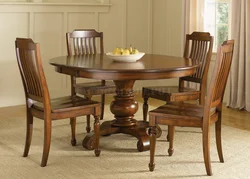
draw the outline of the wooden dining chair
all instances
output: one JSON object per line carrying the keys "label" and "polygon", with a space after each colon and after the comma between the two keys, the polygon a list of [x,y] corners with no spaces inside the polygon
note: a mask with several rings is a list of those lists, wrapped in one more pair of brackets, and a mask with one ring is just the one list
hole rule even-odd
{"label": "wooden dining chair", "polygon": [[156,140],[156,126],[160,124],[164,125],[168,125],[170,130],[169,135],[169,147],[168,151],[170,157],[174,153],[173,145],[175,126],[190,127],[197,127],[201,128],[202,132],[203,153],[204,159],[207,175],[212,175],[211,163],[210,158],[210,126],[215,122],[215,130],[217,150],[219,156],[220,162],[224,162],[222,150],[221,133],[222,109],[222,105],[225,88],[232,60],[233,52],[234,40],[230,40],[224,42],[218,49],[217,53],[217,57],[215,67],[211,80],[209,87],[208,94],[206,99],[204,105],[176,102],[171,102],[157,108],[149,112],[149,119],[150,151],[150,160],[149,167],[150,171],[153,171],[155,166],[154,159]]}
{"label": "wooden dining chair", "polygon": [[[93,115],[95,120],[94,125],[95,138],[95,142],[94,147],[96,156],[100,156],[99,142],[100,124],[99,120],[100,112],[100,103],[87,99],[77,96],[67,96],[54,99],[51,99],[50,96],[42,65],[40,53],[40,47],[38,43],[34,43],[32,39],[22,38],[16,38],[15,44],[16,48],[16,55],[25,93],[27,122],[26,137],[24,152],[23,156],[27,158],[29,151],[32,137],[33,125],[33,117],[35,117],[44,120],[44,137],[43,152],[41,164],[42,167],[46,166],[49,154],[51,139],[51,134],[52,120],[58,120],[66,118],[70,118],[74,122],[75,118],[79,116],[89,115]],[[71,143],[76,143],[75,134],[75,123],[72,122],[71,126],[72,138]]]}
{"label": "wooden dining chair", "polygon": [[[197,72],[193,75],[179,78],[179,86],[160,86],[142,87],[142,97],[144,98],[143,111],[143,118],[145,122],[147,120],[148,106],[148,99],[151,98],[168,102],[179,101],[197,100],[198,98],[200,104],[204,104],[204,102],[206,91],[206,86],[207,76],[211,58],[213,45],[213,38],[210,33],[204,32],[193,32],[191,35],[187,34],[186,39],[184,53],[184,57],[191,58],[195,60],[199,60],[201,62],[201,66],[197,70]],[[184,83],[186,82],[192,82],[198,84],[200,88],[187,87]]]}
{"label": "wooden dining chair", "polygon": [[[77,29],[72,32],[67,32],[66,34],[67,50],[68,55],[74,55],[93,54],[97,54],[98,52],[102,54],[104,53],[103,36],[103,32],[97,32],[93,29]],[[100,119],[103,119],[104,114],[105,98],[105,94],[110,94],[115,93],[116,88],[113,82],[105,81],[106,80],[92,82],[88,82],[80,83],[82,82],[77,82],[77,78],[75,76],[71,76],[71,89],[72,95],[78,94],[83,95],[88,99],[91,99],[93,95],[101,95],[101,115]],[[86,129],[88,133],[89,133],[91,129],[90,126],[90,117],[88,114],[87,119],[87,125]],[[98,48],[98,42],[99,44],[99,49]]]}

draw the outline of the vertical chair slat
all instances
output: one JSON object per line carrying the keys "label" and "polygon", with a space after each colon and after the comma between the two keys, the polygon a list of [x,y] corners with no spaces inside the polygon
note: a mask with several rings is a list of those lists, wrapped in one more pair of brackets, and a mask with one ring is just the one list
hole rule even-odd
{"label": "vertical chair slat", "polygon": [[90,48],[90,44],[91,46],[90,39],[92,38],[87,38],[87,47],[86,45],[87,50],[87,54],[90,54],[91,53]]}
{"label": "vertical chair slat", "polygon": [[94,54],[93,45],[93,38],[89,38],[89,50],[90,54]]}
{"label": "vertical chair slat", "polygon": [[85,38],[81,38],[82,46],[81,45],[82,53],[83,54],[87,53],[86,52],[85,47]]}
{"label": "vertical chair slat", "polygon": [[93,53],[97,53],[96,44],[95,40],[96,42],[96,38],[94,36],[93,38],[93,49],[94,49]]}
{"label": "vertical chair slat", "polygon": [[77,43],[78,41],[77,45],[78,49],[78,53],[79,55],[82,54],[82,50],[81,45],[82,47],[81,40],[80,38],[77,38]]}
{"label": "vertical chair slat", "polygon": [[78,55],[77,46],[77,39],[73,38],[73,46],[74,52],[77,56]]}

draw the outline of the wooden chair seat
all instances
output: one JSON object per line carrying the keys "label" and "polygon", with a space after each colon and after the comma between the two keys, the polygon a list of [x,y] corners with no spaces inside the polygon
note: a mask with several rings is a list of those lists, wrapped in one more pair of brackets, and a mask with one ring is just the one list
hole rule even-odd
{"label": "wooden chair seat", "polygon": [[154,86],[150,87],[143,87],[142,91],[142,95],[147,98],[148,97],[160,100],[169,102],[176,101],[181,101],[194,100],[199,98],[201,94],[201,91],[198,90],[193,88],[187,87],[169,86]]}
{"label": "wooden chair seat", "polygon": [[[51,99],[51,112],[54,113],[60,113],[64,112],[64,113],[68,112],[72,113],[72,111],[76,110],[80,110],[82,109],[84,113],[84,109],[91,107],[98,106],[100,105],[100,103],[95,101],[89,100],[86,99],[78,96],[65,96],[63,97]],[[30,103],[32,109],[42,112],[45,112],[43,103],[35,102],[34,104]],[[77,117],[75,113],[74,115],[68,114],[72,117]],[[81,114],[78,115],[81,116]],[[71,117],[66,117],[69,118]]]}
{"label": "wooden chair seat", "polygon": [[97,82],[79,83],[78,82],[75,86],[75,92],[79,94],[87,96],[92,95],[110,94],[112,94],[114,93],[115,85],[113,82],[107,81],[106,81],[105,85],[101,84],[103,83],[99,81]]}
{"label": "wooden chair seat", "polygon": [[[172,102],[174,103],[169,103],[150,111],[150,115],[157,116],[158,116],[157,122],[161,124],[165,124],[175,126],[179,126],[184,127],[182,126],[189,127],[202,127],[202,122],[204,114],[204,106],[195,104],[184,103]],[[211,108],[210,115],[212,116],[216,113],[215,108]]]}

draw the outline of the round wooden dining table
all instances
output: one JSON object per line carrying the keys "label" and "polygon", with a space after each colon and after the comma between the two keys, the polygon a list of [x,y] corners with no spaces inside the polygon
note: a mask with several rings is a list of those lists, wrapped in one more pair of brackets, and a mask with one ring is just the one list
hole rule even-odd
{"label": "round wooden dining table", "polygon": [[[114,116],[113,120],[103,122],[101,125],[100,134],[104,136],[108,136],[112,134],[119,133],[130,134],[138,139],[137,146],[138,151],[144,151],[149,149],[149,137],[147,131],[148,123],[144,121],[137,121],[134,116],[138,109],[138,103],[135,101],[134,96],[133,86],[136,80],[147,80],[166,79],[192,75],[196,72],[196,68],[200,65],[200,63],[189,58],[178,57],[152,54],[146,54],[139,60],[135,62],[116,62],[104,54],[85,54],[87,55],[69,56],[64,56],[56,57],[50,60],[50,64],[55,66],[55,70],[60,73],[78,77],[102,80],[113,80],[116,87],[116,95],[114,96],[114,100],[110,105],[110,109]],[[83,147],[89,149],[93,149],[94,133],[90,132],[83,140]]]}

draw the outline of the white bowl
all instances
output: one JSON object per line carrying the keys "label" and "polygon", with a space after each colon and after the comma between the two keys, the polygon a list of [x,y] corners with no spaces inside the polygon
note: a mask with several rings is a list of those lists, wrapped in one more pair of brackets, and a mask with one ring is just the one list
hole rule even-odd
{"label": "white bowl", "polygon": [[113,52],[109,52],[105,54],[111,59],[118,62],[135,62],[141,58],[146,54],[142,52],[137,53],[139,54],[124,55],[115,55],[111,53]]}

